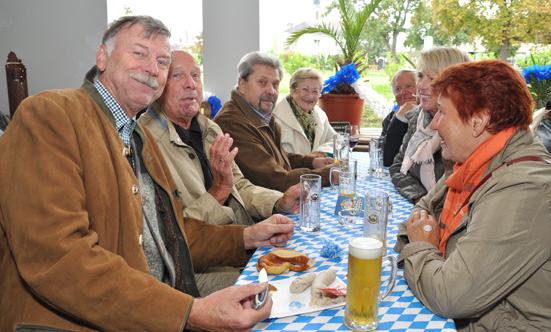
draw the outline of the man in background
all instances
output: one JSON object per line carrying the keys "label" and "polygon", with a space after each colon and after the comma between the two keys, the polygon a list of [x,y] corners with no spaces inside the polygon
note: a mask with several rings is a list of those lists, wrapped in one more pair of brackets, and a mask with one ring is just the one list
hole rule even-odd
{"label": "man in background", "polygon": [[378,139],[383,140],[383,165],[387,167],[391,166],[397,153],[402,143],[403,138],[407,132],[408,126],[408,122],[404,114],[418,105],[417,98],[417,71],[413,69],[404,68],[397,71],[391,81],[391,87],[397,103],[397,109],[390,112],[383,120],[381,137]]}
{"label": "man in background", "polygon": [[316,174],[321,175],[323,186],[329,186],[329,168],[336,166],[330,157],[320,158],[285,152],[281,144],[281,129],[271,114],[278,98],[279,84],[283,75],[283,69],[279,60],[274,56],[266,53],[252,52],[243,57],[238,64],[238,87],[231,92],[231,100],[225,103],[214,119],[224,132],[229,134],[233,139],[233,146],[239,148],[239,153],[235,159],[242,172],[248,180],[257,185],[283,192],[299,182],[301,174]]}

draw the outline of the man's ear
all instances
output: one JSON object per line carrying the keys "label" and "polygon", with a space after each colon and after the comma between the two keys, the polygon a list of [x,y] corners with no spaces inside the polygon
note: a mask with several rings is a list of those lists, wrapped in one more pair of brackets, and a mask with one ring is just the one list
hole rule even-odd
{"label": "man's ear", "polygon": [[102,72],[105,70],[108,54],[106,46],[103,44],[99,46],[96,57],[96,64],[99,70]]}
{"label": "man's ear", "polygon": [[478,137],[484,133],[490,121],[490,114],[489,110],[484,110],[474,115],[470,120],[470,122],[472,130],[473,137]]}
{"label": "man's ear", "polygon": [[245,80],[243,78],[239,77],[238,80],[238,93],[242,95],[243,95],[244,91],[243,86],[245,84]]}

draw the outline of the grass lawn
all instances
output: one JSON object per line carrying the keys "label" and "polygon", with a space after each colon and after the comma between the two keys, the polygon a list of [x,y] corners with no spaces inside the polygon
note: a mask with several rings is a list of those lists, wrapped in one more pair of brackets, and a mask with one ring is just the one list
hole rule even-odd
{"label": "grass lawn", "polygon": [[[390,86],[390,81],[384,70],[366,70],[363,74],[363,78],[369,86],[389,100],[394,100],[394,96],[392,93]],[[380,128],[382,124],[382,120],[368,107],[364,105],[364,113],[362,119],[362,127],[375,127]],[[292,74],[285,73],[280,84],[279,95],[280,100],[290,93],[289,85],[289,81]],[[324,80],[328,79],[328,78],[335,73],[328,71],[322,72]]]}

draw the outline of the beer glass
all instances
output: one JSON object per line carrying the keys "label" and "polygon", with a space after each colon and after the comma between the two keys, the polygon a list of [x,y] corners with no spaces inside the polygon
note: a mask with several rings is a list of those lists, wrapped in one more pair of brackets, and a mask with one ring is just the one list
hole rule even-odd
{"label": "beer glass", "polygon": [[[356,188],[357,166],[357,160],[353,159],[342,159],[339,165],[339,169],[334,167],[330,169],[329,178],[330,176],[330,183],[333,189],[337,191],[339,196],[354,197],[356,196]],[[335,172],[339,173],[339,179],[338,190],[333,182],[333,173]]]}
{"label": "beer glass", "polygon": [[[350,239],[349,246],[347,286],[346,304],[344,318],[344,324],[350,329],[354,331],[369,331],[374,330],[379,326],[378,313],[379,302],[387,296],[392,290],[395,284],[397,271],[396,260],[393,256],[385,256],[382,242],[373,238],[359,237]],[[380,291],[382,264],[382,260],[391,262],[391,276],[387,286],[382,293]]]}
{"label": "beer glass", "polygon": [[344,159],[348,159],[349,157],[349,137],[347,133],[343,134],[335,133],[333,136],[333,154],[334,162],[339,162]]}
{"label": "beer glass", "polygon": [[300,213],[299,230],[307,232],[316,232],[320,230],[320,212],[321,190],[321,176],[312,174],[300,175]]}
{"label": "beer glass", "polygon": [[379,139],[375,138],[371,138],[369,147],[370,165],[369,169],[370,177],[375,178],[379,178],[383,177],[383,160],[382,143]]}
{"label": "beer glass", "polygon": [[389,209],[389,196],[386,192],[380,191],[375,191],[373,192],[367,192],[365,195],[364,204],[365,208],[364,217],[364,225],[363,236],[366,237],[375,238],[383,242],[384,250],[386,254],[386,242],[387,225]]}

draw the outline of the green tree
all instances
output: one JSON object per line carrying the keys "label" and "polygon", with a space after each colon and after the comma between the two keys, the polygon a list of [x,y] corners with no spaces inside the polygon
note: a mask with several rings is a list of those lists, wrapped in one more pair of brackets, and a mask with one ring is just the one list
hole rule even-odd
{"label": "green tree", "polygon": [[[398,63],[396,52],[398,35],[406,31],[405,26],[408,18],[419,4],[420,0],[382,0],[377,7],[367,23],[365,30],[365,38],[362,44],[365,50],[369,55],[369,59],[372,60],[376,57],[384,56],[389,51],[394,63]],[[356,6],[363,5],[371,2],[368,0],[348,0]],[[337,2],[335,1],[327,8],[329,12],[337,7]]]}
{"label": "green tree", "polygon": [[385,43],[387,51],[391,53],[393,63],[398,64],[399,62],[396,51],[397,45],[398,35],[406,31],[405,25],[408,17],[412,15],[412,14],[419,5],[420,0],[384,0],[380,5],[375,12],[375,19],[371,20],[368,29],[368,36],[378,35]]}
{"label": "green tree", "polygon": [[523,43],[549,43],[549,32],[551,28],[551,7],[548,0],[432,0],[432,8],[436,24],[442,28],[442,32],[452,35],[460,31],[467,31],[471,40],[477,37],[481,38],[488,50],[500,49],[500,59],[506,61],[511,47]]}
{"label": "green tree", "polygon": [[441,27],[436,25],[434,21],[434,16],[432,12],[429,0],[421,0],[415,9],[410,22],[411,24],[407,32],[407,37],[403,45],[418,50],[423,49],[425,36],[433,36],[433,45],[453,45],[458,46],[467,43],[471,40],[468,33],[468,28],[460,29],[453,34],[443,32]]}

